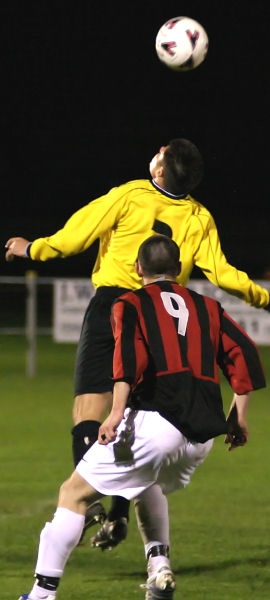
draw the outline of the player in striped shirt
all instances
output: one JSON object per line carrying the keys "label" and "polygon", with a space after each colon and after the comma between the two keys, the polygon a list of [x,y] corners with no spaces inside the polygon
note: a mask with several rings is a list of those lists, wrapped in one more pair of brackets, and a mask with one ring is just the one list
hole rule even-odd
{"label": "player in striped shirt", "polygon": [[[219,378],[219,367],[223,371],[235,393],[241,395],[264,386],[265,382],[259,356],[255,344],[241,327],[229,317],[218,302],[179,285],[172,275],[175,263],[179,264],[179,250],[177,245],[166,236],[151,236],[143,243],[139,252],[139,272],[147,283],[139,290],[126,293],[114,302],[112,309],[112,323],[115,340],[113,371],[115,381],[127,382],[132,390],[128,403],[134,410],[156,410],[190,439],[201,442],[227,431],[227,426],[223,412]],[[168,269],[168,255],[171,259],[171,263]],[[166,278],[164,272],[170,274]]]}
{"label": "player in striped shirt", "polygon": [[[203,462],[212,447],[213,437],[225,433],[231,449],[245,445],[248,435],[246,412],[251,391],[265,386],[264,375],[256,346],[243,330],[226,314],[218,302],[177,285],[176,278],[180,268],[178,247],[168,236],[150,236],[140,247],[136,270],[143,278],[144,288],[121,296],[112,306],[112,324],[115,340],[113,368],[114,376],[113,406],[110,414],[99,429],[99,441],[88,450],[69,479],[61,486],[58,507],[51,522],[46,524],[41,534],[36,570],[36,581],[30,593],[22,596],[19,600],[54,600],[68,558],[81,536],[88,503],[101,495],[119,495],[135,502],[138,524],[145,549],[148,574],[145,600],[173,600],[175,582],[169,559],[169,520],[166,494],[187,485],[196,468]],[[219,384],[218,366],[222,369],[235,393],[228,421],[224,417]]]}

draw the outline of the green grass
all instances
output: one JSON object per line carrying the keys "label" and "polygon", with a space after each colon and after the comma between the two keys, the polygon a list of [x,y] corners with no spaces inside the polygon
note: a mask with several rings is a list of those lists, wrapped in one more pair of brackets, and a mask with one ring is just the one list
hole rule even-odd
{"label": "green grass", "polygon": [[[267,389],[253,394],[249,415],[250,439],[248,446],[229,453],[222,438],[217,439],[213,449],[205,463],[197,470],[190,485],[183,491],[176,492],[169,497],[171,525],[171,558],[177,581],[175,600],[250,600],[270,599],[270,560],[269,556],[270,500],[269,482],[270,478],[269,393]],[[0,546],[1,598],[5,600],[16,600],[20,593],[30,591],[38,543],[38,537],[45,520],[50,520],[56,504],[58,486],[72,471],[72,462],[70,438],[74,356],[75,345],[53,344],[48,337],[38,341],[37,376],[31,380],[25,378],[25,341],[21,338],[2,337],[0,342],[1,364],[0,384],[2,404],[0,459],[1,463],[0,496]],[[144,595],[138,586],[145,580],[145,560],[132,508],[128,539],[113,551],[103,554],[87,545],[75,549],[68,563],[58,596],[59,600],[76,600],[143,599]],[[262,348],[261,353],[266,373],[270,375],[270,348]],[[227,409],[231,395],[229,386],[223,382],[224,403]]]}

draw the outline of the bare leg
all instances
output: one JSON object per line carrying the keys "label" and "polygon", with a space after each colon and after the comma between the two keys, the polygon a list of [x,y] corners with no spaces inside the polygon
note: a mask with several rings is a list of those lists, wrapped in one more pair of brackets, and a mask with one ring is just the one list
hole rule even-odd
{"label": "bare leg", "polygon": [[77,471],[74,471],[69,479],[65,481],[62,485],[60,489],[58,503],[58,507],[65,508],[72,511],[85,516],[86,509],[89,501],[94,502],[98,498],[103,496],[98,492],[77,473]]}
{"label": "bare leg", "polygon": [[108,391],[103,393],[97,394],[84,394],[76,396],[74,401],[73,414],[73,419],[75,427],[79,423],[83,421],[90,420],[101,422],[103,421],[108,411],[110,410],[112,401],[112,392]]}

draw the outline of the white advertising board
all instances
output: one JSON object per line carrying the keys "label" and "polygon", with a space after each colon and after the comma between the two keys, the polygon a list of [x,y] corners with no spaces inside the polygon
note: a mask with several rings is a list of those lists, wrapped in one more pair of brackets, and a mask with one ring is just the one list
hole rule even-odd
{"label": "white advertising board", "polygon": [[54,284],[53,328],[53,336],[55,341],[60,342],[78,342],[79,338],[84,314],[90,300],[95,293],[94,287],[89,279],[55,279]]}
{"label": "white advertising board", "polygon": [[[54,283],[54,307],[53,330],[54,339],[59,342],[77,342],[79,338],[82,322],[85,311],[90,299],[95,293],[94,287],[88,279],[56,279]],[[270,313],[261,309],[257,309],[249,306],[246,303],[218,288],[206,280],[189,280],[188,287],[200,293],[211,297],[219,301],[232,318],[240,324],[255,342],[261,345],[270,345]],[[258,281],[257,283],[270,290],[270,281]]]}
{"label": "white advertising board", "polygon": [[[190,280],[187,287],[191,288],[201,294],[211,297],[220,302],[222,306],[226,311],[247,333],[257,344],[264,345],[270,345],[270,313],[262,309],[251,307],[241,300],[215,286],[208,281],[202,280]],[[270,281],[258,281],[256,282],[266,289],[270,290]]]}

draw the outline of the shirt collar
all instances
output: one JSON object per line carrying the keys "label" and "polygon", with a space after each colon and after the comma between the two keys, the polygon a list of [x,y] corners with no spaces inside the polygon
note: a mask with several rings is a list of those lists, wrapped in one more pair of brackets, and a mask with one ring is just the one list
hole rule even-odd
{"label": "shirt collar", "polygon": [[163,194],[171,198],[176,199],[181,199],[185,198],[187,194],[185,194],[175,195],[167,191],[157,184],[153,178],[151,181],[151,182],[154,187]]}

